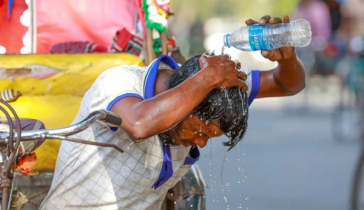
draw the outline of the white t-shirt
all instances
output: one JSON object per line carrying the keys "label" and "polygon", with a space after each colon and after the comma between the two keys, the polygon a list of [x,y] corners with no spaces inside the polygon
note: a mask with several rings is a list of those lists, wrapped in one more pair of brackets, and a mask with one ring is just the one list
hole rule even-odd
{"label": "white t-shirt", "polygon": [[[73,137],[90,141],[104,142],[115,144],[123,149],[123,154],[112,148],[94,146],[65,141],[62,142],[59,152],[51,188],[39,209],[137,209],[160,210],[168,189],[172,188],[184,175],[190,168],[192,164],[198,160],[199,154],[197,147],[171,146],[162,144],[158,136],[151,137],[140,143],[135,144],[121,128],[112,132],[108,126],[101,122],[96,122],[89,128]],[[161,56],[148,67],[130,66],[121,66],[112,68],[102,73],[87,92],[83,99],[78,113],[73,123],[79,122],[92,112],[100,109],[109,110],[113,104],[122,98],[132,96],[146,99],[153,97],[155,80],[160,59],[166,62],[174,69],[178,65],[168,56]]]}

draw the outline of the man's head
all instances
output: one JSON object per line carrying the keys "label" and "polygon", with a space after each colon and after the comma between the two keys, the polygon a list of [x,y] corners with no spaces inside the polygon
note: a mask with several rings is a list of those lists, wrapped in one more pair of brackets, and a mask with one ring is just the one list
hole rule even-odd
{"label": "man's head", "polygon": [[[219,136],[223,134],[229,137],[230,141],[224,142],[223,144],[231,149],[243,138],[247,127],[248,113],[248,104],[247,93],[236,87],[230,87],[232,88],[220,89],[215,89],[209,93],[205,99],[193,110],[191,114],[182,121],[173,129],[168,133],[174,138],[183,142],[188,145],[188,142],[194,143],[201,147],[205,146],[209,138]],[[190,59],[181,67],[173,71],[168,82],[167,88],[170,89],[177,86],[187,79],[193,76],[201,70],[200,68],[199,61],[200,56],[195,56]]]}

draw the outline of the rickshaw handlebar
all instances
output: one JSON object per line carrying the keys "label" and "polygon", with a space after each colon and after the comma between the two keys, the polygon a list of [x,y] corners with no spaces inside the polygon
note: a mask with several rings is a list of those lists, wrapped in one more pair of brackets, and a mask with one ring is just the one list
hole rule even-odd
{"label": "rickshaw handlebar", "polygon": [[[60,139],[64,139],[69,136],[80,132],[86,129],[97,120],[102,121],[111,126],[117,127],[121,125],[122,119],[117,115],[112,112],[104,110],[100,110],[90,113],[88,116],[78,123],[66,127],[51,129],[32,130],[28,131],[21,131],[21,141],[26,141],[43,139],[52,138]],[[10,133],[0,133],[0,143],[7,143]],[[16,131],[14,134],[14,138],[18,137]]]}

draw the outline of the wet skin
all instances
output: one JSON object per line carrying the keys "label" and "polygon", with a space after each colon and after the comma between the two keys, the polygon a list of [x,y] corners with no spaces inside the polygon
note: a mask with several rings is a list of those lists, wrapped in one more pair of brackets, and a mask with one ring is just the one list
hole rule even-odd
{"label": "wet skin", "polygon": [[168,131],[168,132],[173,139],[175,144],[181,144],[185,146],[192,146],[196,145],[201,148],[205,147],[209,139],[213,137],[221,136],[224,133],[220,129],[219,123],[215,121],[207,122],[207,124],[205,120],[199,118],[199,116],[194,114],[187,117],[182,121],[174,128]]}

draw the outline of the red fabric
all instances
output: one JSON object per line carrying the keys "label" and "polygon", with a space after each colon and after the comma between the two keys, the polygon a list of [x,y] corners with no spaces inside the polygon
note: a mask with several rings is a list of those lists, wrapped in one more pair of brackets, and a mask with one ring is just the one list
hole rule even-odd
{"label": "red fabric", "polygon": [[138,56],[140,55],[142,48],[143,40],[139,37],[135,36],[128,31],[124,28],[118,31],[117,31],[113,39],[112,45],[108,47],[95,44],[91,42],[83,42],[79,41],[59,43],[52,45],[50,51],[52,53],[67,53],[71,54],[76,53],[93,53],[112,52],[110,53],[117,52],[126,52],[134,54]]}
{"label": "red fabric", "polygon": [[52,44],[76,41],[87,41],[92,42],[100,46],[110,46],[112,42],[115,31],[121,28],[125,28],[132,33],[134,33],[136,18],[135,11],[134,0],[107,0],[103,1],[97,0],[61,0],[57,1],[49,0],[36,0],[37,45],[37,53],[49,53],[49,50]]}
{"label": "red fabric", "polygon": [[7,16],[8,10],[8,0],[0,0],[0,46],[4,46],[6,49],[6,54],[19,54],[21,49],[24,45],[22,40],[24,36],[28,29],[28,28],[22,25],[20,21],[21,16],[27,8],[27,5],[25,4],[25,0],[14,0],[13,5],[10,21]]}
{"label": "red fabric", "polygon": [[167,43],[167,45],[172,46],[172,47],[177,45],[176,41],[174,37],[173,37],[169,39]]}
{"label": "red fabric", "polygon": [[120,30],[119,29],[116,33],[116,35],[115,39],[116,37],[115,43],[116,41],[116,45],[122,49],[126,47],[128,42],[129,42],[129,40],[134,36],[131,33],[124,28]]}

